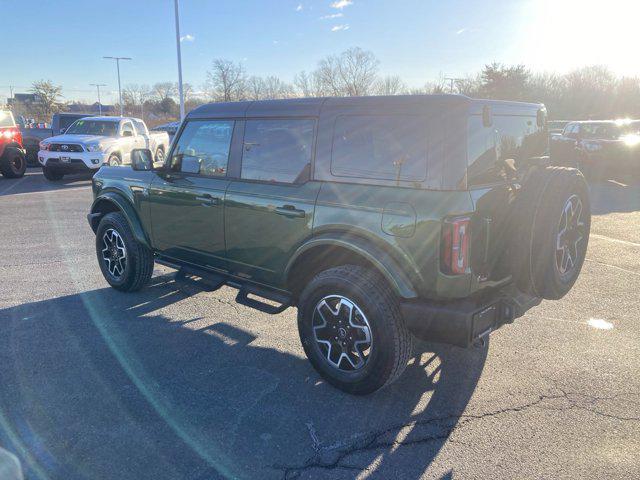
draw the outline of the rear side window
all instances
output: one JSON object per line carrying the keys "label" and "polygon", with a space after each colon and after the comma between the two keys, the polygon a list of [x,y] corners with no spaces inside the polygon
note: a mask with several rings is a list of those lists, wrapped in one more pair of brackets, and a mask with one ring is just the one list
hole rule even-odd
{"label": "rear side window", "polygon": [[309,119],[261,119],[259,120],[247,120],[245,128],[241,174],[242,179],[287,183],[302,183],[308,178],[313,145],[315,120]]}
{"label": "rear side window", "polygon": [[355,115],[337,117],[334,129],[331,168],[332,174],[336,176],[388,180],[423,181],[426,177],[428,143],[427,138],[427,118],[422,116],[400,115]]}

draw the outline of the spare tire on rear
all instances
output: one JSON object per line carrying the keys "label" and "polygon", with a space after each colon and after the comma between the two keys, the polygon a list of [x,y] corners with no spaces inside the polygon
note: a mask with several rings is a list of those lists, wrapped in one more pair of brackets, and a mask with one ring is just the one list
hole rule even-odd
{"label": "spare tire on rear", "polygon": [[512,211],[513,236],[510,246],[510,267],[517,285],[521,290],[545,299],[560,299],[570,290],[577,279],[585,259],[590,230],[591,213],[588,188],[583,175],[576,168],[556,167],[536,167],[524,180]]}

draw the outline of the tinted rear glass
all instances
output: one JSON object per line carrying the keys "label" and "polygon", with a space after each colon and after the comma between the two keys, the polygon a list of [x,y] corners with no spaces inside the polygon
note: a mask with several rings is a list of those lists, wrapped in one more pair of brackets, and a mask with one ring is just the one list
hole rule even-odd
{"label": "tinted rear glass", "polygon": [[331,169],[332,174],[337,176],[389,180],[421,181],[426,178],[427,158],[427,118],[422,116],[400,115],[356,115],[337,117],[334,129]]}
{"label": "tinted rear glass", "polygon": [[71,116],[61,116],[59,119],[59,128],[62,130],[66,130],[71,124],[80,118],[84,118],[83,117]]}
{"label": "tinted rear glass", "polygon": [[280,120],[264,119],[266,120],[247,120],[245,130],[242,163],[241,178],[245,179],[287,183],[297,183],[305,181],[308,177],[313,145],[315,121],[310,119]]}

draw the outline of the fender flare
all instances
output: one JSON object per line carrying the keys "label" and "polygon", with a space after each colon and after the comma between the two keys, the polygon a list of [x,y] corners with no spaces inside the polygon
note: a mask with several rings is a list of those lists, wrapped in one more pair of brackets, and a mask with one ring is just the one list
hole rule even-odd
{"label": "fender flare", "polygon": [[317,247],[330,246],[343,248],[349,250],[365,259],[375,267],[385,278],[398,296],[405,299],[418,298],[418,294],[411,280],[395,259],[394,259],[381,248],[372,242],[353,235],[340,235],[324,234],[320,236],[313,237],[299,247],[289,261],[285,269],[284,278],[288,282],[292,270],[298,259],[307,252]]}
{"label": "fender flare", "polygon": [[104,192],[97,197],[92,204],[88,218],[91,228],[95,233],[100,219],[105,213],[98,211],[98,205],[104,202],[112,203],[124,216],[128,223],[136,240],[151,249],[151,243],[148,238],[137,213],[131,202],[122,195],[114,192]]}

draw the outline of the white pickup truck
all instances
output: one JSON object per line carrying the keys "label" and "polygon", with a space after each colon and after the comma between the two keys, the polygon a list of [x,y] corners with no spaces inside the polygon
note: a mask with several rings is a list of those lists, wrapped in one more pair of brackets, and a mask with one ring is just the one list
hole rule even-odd
{"label": "white pickup truck", "polygon": [[89,171],[96,171],[103,165],[117,166],[130,164],[130,154],[133,149],[144,148],[154,152],[156,161],[162,162],[170,144],[168,134],[164,132],[149,132],[144,122],[140,119],[128,117],[85,117],[77,120],[66,130],[65,134],[51,137],[39,143],[38,161],[42,165],[44,176],[50,180],[60,180],[66,173]]}

